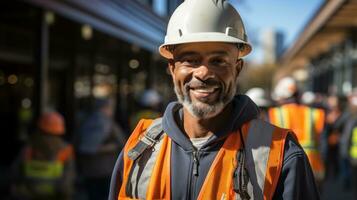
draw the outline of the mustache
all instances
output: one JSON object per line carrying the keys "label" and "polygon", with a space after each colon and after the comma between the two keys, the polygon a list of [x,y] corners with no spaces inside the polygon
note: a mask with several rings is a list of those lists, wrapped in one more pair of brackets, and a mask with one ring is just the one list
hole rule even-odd
{"label": "mustache", "polygon": [[222,87],[222,83],[214,79],[200,80],[196,78],[194,78],[189,82],[187,82],[184,86],[186,90],[190,89],[191,88],[203,88],[218,87]]}

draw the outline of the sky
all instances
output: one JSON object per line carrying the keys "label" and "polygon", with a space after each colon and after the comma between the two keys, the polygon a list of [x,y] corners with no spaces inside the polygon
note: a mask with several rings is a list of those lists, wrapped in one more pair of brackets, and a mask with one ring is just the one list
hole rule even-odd
{"label": "sky", "polygon": [[247,59],[256,62],[260,62],[262,58],[262,52],[257,43],[261,39],[260,31],[267,29],[275,29],[284,32],[284,44],[285,48],[293,44],[293,43],[306,24],[325,0],[270,0],[272,1],[264,0],[230,0],[238,10],[246,27],[248,36],[254,43],[252,54],[247,57]]}

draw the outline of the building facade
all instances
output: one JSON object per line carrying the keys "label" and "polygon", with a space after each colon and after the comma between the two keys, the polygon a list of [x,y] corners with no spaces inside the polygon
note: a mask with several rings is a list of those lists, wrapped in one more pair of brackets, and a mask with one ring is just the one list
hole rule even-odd
{"label": "building facade", "polygon": [[277,62],[283,51],[284,34],[280,31],[270,28],[271,29],[266,29],[262,31],[261,38],[261,42],[263,53],[263,63],[270,64],[274,64]]}
{"label": "building facade", "polygon": [[357,87],[357,51],[357,39],[356,35],[357,27],[357,2],[352,0],[336,0],[332,1],[325,1],[307,24],[293,45],[285,51],[280,63],[281,67],[275,77],[276,80],[287,75],[292,75],[299,80],[302,86],[307,90],[326,94],[331,93],[345,95],[351,92],[353,88]]}
{"label": "building facade", "polygon": [[2,159],[0,177],[1,195],[8,187],[8,169],[28,137],[34,130],[36,118],[43,112],[47,110],[56,110],[65,116],[67,134],[66,138],[71,141],[81,118],[81,114],[88,112],[93,108],[95,98],[113,98],[116,102],[116,118],[125,128],[129,115],[137,109],[136,98],[146,88],[154,88],[162,94],[164,100],[168,101],[173,96],[170,84],[161,83],[171,83],[171,78],[165,69],[167,65],[159,55],[157,49],[164,39],[168,17],[182,0],[106,0],[16,0],[14,1],[1,1],[0,6],[0,119],[3,134],[0,145],[9,151],[1,153]]}

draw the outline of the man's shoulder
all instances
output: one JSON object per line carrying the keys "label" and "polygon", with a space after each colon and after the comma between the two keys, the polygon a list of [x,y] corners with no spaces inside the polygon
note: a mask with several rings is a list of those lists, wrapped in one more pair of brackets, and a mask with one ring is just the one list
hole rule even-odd
{"label": "man's shoulder", "polygon": [[275,132],[282,133],[286,132],[288,134],[293,134],[293,131],[289,129],[287,129],[280,127],[277,126],[268,121],[262,119],[256,118],[257,119],[253,119],[246,123],[249,126],[257,126],[261,129],[272,130]]}
{"label": "man's shoulder", "polygon": [[[271,133],[271,137],[276,139],[274,140],[276,140],[280,139],[285,140],[284,145],[284,152],[288,151],[289,153],[298,152],[303,152],[303,150],[298,142],[298,141],[295,134],[292,130],[279,127],[267,121],[260,119],[253,119],[248,123],[250,127],[254,128],[254,129],[260,133],[256,135],[264,136],[262,134],[266,135],[270,132]],[[255,131],[249,128],[250,129],[249,133]]]}
{"label": "man's shoulder", "polygon": [[[293,164],[294,165],[301,163],[308,163],[308,159],[303,149],[299,143],[294,132],[291,130],[282,128],[274,125],[266,121],[258,119],[259,120],[254,120],[274,131],[275,136],[271,136],[276,139],[272,139],[274,140],[279,140],[279,138],[283,140],[283,149],[282,154],[283,152],[282,168],[291,168]],[[263,132],[260,134],[264,134]]]}
{"label": "man's shoulder", "polygon": [[271,127],[275,130],[275,134],[286,134],[285,138],[284,151],[284,155],[286,155],[286,152],[291,153],[303,153],[304,151],[300,145],[295,134],[291,129],[287,129],[280,127],[277,126],[269,122],[265,121],[262,123],[266,123],[266,126],[270,126]]}
{"label": "man's shoulder", "polygon": [[290,134],[288,134],[285,141],[284,150],[284,159],[283,164],[286,164],[289,160],[296,159],[307,159],[305,152],[297,140],[294,134],[292,133]]}
{"label": "man's shoulder", "polygon": [[[243,133],[246,133],[247,143],[252,145],[255,146],[259,145],[274,147],[279,143],[280,144],[285,145],[287,138],[293,138],[296,140],[295,134],[290,130],[279,127],[272,124],[271,123],[261,119],[253,119],[246,123],[242,126]],[[275,145],[272,144],[275,143]]]}

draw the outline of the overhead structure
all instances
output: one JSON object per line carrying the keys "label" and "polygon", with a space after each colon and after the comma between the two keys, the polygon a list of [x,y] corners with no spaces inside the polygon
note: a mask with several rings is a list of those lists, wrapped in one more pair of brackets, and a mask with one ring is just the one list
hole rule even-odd
{"label": "overhead structure", "polygon": [[162,43],[164,38],[167,19],[156,14],[150,7],[142,5],[140,2],[131,0],[123,0],[119,1],[111,0],[106,1],[98,0],[48,0],[24,0],[24,1],[55,12],[80,23],[87,24],[102,32],[104,32],[112,36],[138,45],[145,49],[152,51],[157,51],[157,47]]}
{"label": "overhead structure", "polygon": [[[290,75],[299,70],[306,70],[307,74],[306,80],[314,78],[312,72],[317,71],[320,73],[322,69],[316,69],[322,65],[322,60],[326,62],[329,57],[337,56],[337,53],[343,54],[344,60],[341,62],[346,63],[346,59],[351,58],[348,54],[348,48],[352,49],[356,39],[355,35],[357,26],[357,0],[325,0],[301,32],[296,40],[283,54],[280,60],[280,68],[274,78],[275,82],[279,79],[285,76]],[[333,67],[338,68],[336,62]],[[346,67],[344,63],[342,67]]]}

